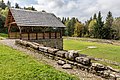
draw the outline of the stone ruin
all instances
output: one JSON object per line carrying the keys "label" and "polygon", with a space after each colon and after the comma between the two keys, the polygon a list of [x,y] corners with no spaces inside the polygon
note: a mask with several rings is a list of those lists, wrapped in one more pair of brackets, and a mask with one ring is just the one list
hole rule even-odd
{"label": "stone ruin", "polygon": [[90,73],[92,73],[107,79],[118,80],[120,80],[120,71],[112,68],[113,67],[102,65],[104,64],[97,63],[93,63],[91,62],[91,58],[87,57],[88,56],[83,56],[76,51],[72,50],[71,51],[61,50],[49,47],[46,47],[40,44],[34,42],[30,42],[21,40],[16,40],[15,43],[17,45],[19,45],[26,48],[34,50],[42,54],[43,54],[48,57],[57,61],[58,65],[61,65],[63,69],[73,69],[71,68],[75,67],[79,69],[84,70]]}

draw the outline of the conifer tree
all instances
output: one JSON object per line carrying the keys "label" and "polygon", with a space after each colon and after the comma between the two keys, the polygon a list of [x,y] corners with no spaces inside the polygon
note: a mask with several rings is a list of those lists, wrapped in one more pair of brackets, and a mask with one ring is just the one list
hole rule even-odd
{"label": "conifer tree", "polygon": [[7,8],[8,6],[10,9],[11,5],[11,2],[8,0],[7,4]]}
{"label": "conifer tree", "polygon": [[102,38],[103,34],[103,30],[102,32],[104,24],[104,22],[102,20],[101,13],[99,10],[98,16],[96,20],[96,24],[94,28],[95,32],[93,33],[95,34],[94,37],[98,38]]}
{"label": "conifer tree", "polygon": [[112,39],[113,33],[112,26],[113,20],[112,13],[109,11],[107,15],[106,20],[103,31],[103,38],[108,39]]}
{"label": "conifer tree", "polygon": [[15,8],[20,8],[18,3],[15,3]]}

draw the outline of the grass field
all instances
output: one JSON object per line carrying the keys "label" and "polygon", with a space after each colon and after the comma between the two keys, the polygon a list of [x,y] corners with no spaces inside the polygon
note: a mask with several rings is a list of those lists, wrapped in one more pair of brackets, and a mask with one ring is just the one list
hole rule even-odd
{"label": "grass field", "polygon": [[8,34],[2,33],[0,33],[0,37],[7,38],[8,36]]}
{"label": "grass field", "polygon": [[11,48],[0,44],[0,80],[77,80],[77,78],[73,76],[67,74],[56,70],[52,67],[48,65],[43,63],[44,62],[39,62],[34,59],[31,57],[19,51],[15,50]]}
{"label": "grass field", "polygon": [[[67,50],[81,50],[80,53],[89,55],[90,56],[96,57],[99,58],[108,59],[113,61],[120,62],[120,46],[113,45],[109,44],[98,43],[94,42],[90,42],[77,40],[64,39],[64,49]],[[89,46],[95,46],[98,48],[94,49],[90,49],[86,48]]]}

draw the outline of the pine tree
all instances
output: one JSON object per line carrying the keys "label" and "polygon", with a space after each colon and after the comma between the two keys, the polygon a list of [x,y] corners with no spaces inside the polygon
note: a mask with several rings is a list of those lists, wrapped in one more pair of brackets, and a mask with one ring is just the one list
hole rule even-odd
{"label": "pine tree", "polygon": [[7,8],[8,6],[10,9],[11,5],[11,2],[8,0],[7,4]]}
{"label": "pine tree", "polygon": [[2,0],[2,3],[4,3],[4,0]]}
{"label": "pine tree", "polygon": [[96,12],[93,17],[93,19],[97,19],[97,17]]}
{"label": "pine tree", "polygon": [[20,8],[18,3],[15,3],[15,8]]}
{"label": "pine tree", "polygon": [[94,35],[95,33],[94,37],[99,38],[103,38],[103,30],[104,22],[102,21],[101,12],[99,10],[98,16],[96,20],[96,24],[94,28]]}
{"label": "pine tree", "polygon": [[107,15],[106,20],[103,31],[104,33],[102,34],[104,34],[103,38],[108,39],[112,39],[113,33],[112,26],[113,20],[112,13],[109,11]]}
{"label": "pine tree", "polygon": [[116,40],[120,39],[120,17],[116,17],[118,18],[115,18],[112,25],[112,29],[114,30],[114,35],[113,39],[118,39]]}
{"label": "pine tree", "polygon": [[0,2],[0,6],[3,10],[4,9],[7,7],[5,3],[4,4],[4,0],[3,0],[1,1]]}
{"label": "pine tree", "polygon": [[64,16],[62,19],[62,23],[64,24],[65,20]]}

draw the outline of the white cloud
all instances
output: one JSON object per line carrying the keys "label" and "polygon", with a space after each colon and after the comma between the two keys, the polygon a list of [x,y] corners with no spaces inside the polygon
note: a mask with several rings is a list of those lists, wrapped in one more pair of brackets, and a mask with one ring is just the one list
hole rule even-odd
{"label": "white cloud", "polygon": [[[16,2],[20,4],[20,5],[27,6],[34,6],[37,10],[42,11],[40,10],[44,10],[48,12],[51,12],[57,15],[58,16],[63,17],[61,16],[68,17],[73,17],[73,16],[77,17],[81,20],[84,21],[90,18],[94,13],[99,13],[97,12],[101,11],[103,16],[105,17],[106,16],[108,11],[111,11],[115,17],[118,16],[120,16],[120,9],[119,11],[120,5],[119,7],[120,3],[120,0],[9,0],[13,3],[11,4],[15,4]],[[5,0],[6,2],[8,1],[6,0]]]}

